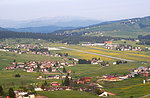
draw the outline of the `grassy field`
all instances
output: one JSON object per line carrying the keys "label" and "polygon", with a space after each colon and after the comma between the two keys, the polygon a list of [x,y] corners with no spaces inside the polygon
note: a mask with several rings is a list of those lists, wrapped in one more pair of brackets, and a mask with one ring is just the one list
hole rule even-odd
{"label": "grassy field", "polygon": [[[96,53],[105,55],[109,55],[110,56],[122,58],[136,61],[137,62],[141,61],[145,61],[149,62],[150,60],[150,55],[147,55],[142,52],[132,51],[124,51],[110,50],[106,49],[102,47],[97,47],[89,46],[85,47],[78,45],[71,45],[67,47],[71,48],[76,49],[84,51]],[[102,59],[108,61],[106,60],[113,61],[115,60],[109,59],[111,58],[101,57]],[[81,55],[84,57],[85,54]],[[69,55],[74,55],[72,53]]]}
{"label": "grassy field", "polygon": [[54,57],[41,55],[27,54],[22,54],[22,55],[14,53],[8,52],[1,52],[0,50],[0,69],[1,69],[7,66],[10,66],[14,59],[18,62],[22,62],[35,61],[41,61],[48,60],[52,61],[53,60],[58,61],[56,60],[61,61],[62,61],[62,58],[58,57]]}
{"label": "grassy field", "polygon": [[133,78],[122,81],[116,82],[108,82],[103,84],[105,88],[106,91],[109,91],[117,94],[117,96],[120,96],[122,98],[130,98],[128,97],[133,96],[133,98],[137,98],[148,94],[150,93],[149,89],[150,87],[150,83],[142,84],[144,78],[145,79],[147,78],[145,77],[135,77],[137,78]]}
{"label": "grassy field", "polygon": [[[126,64],[113,65],[112,62],[116,60],[86,53],[69,50],[63,49],[59,51],[51,51],[54,53],[68,53],[70,57],[72,57],[84,59],[91,59],[94,57],[100,58],[105,61],[109,61],[110,65],[111,66],[104,67],[100,65],[82,64],[78,64],[74,66],[70,67],[66,67],[67,70],[72,70],[73,73],[71,74],[73,78],[77,79],[80,77],[92,77],[92,81],[96,81],[97,80],[96,76],[101,76],[105,74],[112,74],[121,75],[128,74],[129,70],[127,69],[136,68],[140,66],[150,66],[150,55],[146,54],[146,52],[128,51],[121,51],[109,50],[102,47],[84,47],[77,45],[73,45],[67,46],[63,44],[57,43],[53,44],[53,43],[48,44],[47,42],[46,44],[47,46],[54,47],[60,47],[64,46],[67,47],[96,53],[108,55],[116,57],[124,58],[128,59],[135,60],[135,62],[129,62]],[[38,77],[40,73],[30,73],[24,72],[20,70],[12,71],[14,70],[1,70],[7,66],[11,65],[12,61],[15,59],[19,62],[26,62],[35,60],[36,61],[41,61],[48,60],[52,61],[53,60],[57,60],[62,61],[62,58],[38,55],[28,54],[23,54],[21,55],[13,53],[7,52],[0,52],[0,85],[3,85],[6,93],[11,86],[15,89],[16,89],[21,86],[28,85],[30,85],[30,83],[37,83],[40,85],[45,82],[43,81],[45,80],[37,80],[36,78]],[[116,82],[99,82],[103,87],[104,85],[104,90],[117,94],[117,96],[110,96],[110,98],[130,98],[128,97],[133,96],[136,98],[150,93],[149,89],[150,87],[150,83],[142,84],[143,79],[145,79],[145,77],[136,77],[138,78],[134,78],[122,81]],[[96,98],[97,96],[93,94],[85,92],[73,91],[52,91],[48,92],[38,92],[38,94],[42,95],[47,96],[50,98],[59,98],[57,97],[66,98]],[[57,81],[59,84],[63,80],[46,80],[49,84],[53,81]],[[14,75],[19,73],[22,76],[19,78],[15,78]],[[141,61],[147,62],[146,64],[142,64]]]}
{"label": "grassy field", "polygon": [[112,65],[104,67],[100,65],[83,64],[78,64],[72,67],[66,67],[67,70],[71,69],[74,73],[75,72],[73,75],[73,77],[85,77],[89,76],[92,77],[101,76],[105,74],[112,74],[121,75],[128,74],[130,72],[129,69],[134,68],[136,68],[140,66],[150,66],[150,64],[133,63],[132,63],[128,63],[126,64]]}
{"label": "grassy field", "polygon": [[46,91],[42,92],[38,92],[38,94],[42,95],[47,96],[50,98],[99,98],[97,96],[91,93],[76,91]]}

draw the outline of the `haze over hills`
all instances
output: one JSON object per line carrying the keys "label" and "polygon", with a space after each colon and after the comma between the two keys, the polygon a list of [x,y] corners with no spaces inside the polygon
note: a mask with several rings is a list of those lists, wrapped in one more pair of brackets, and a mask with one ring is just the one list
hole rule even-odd
{"label": "haze over hills", "polygon": [[7,28],[7,30],[19,32],[26,32],[39,33],[50,33],[57,30],[65,30],[76,29],[73,27],[64,27],[56,26],[50,25],[52,26],[48,26],[34,27],[20,28]]}
{"label": "haze over hills", "polygon": [[68,30],[73,29],[79,27],[83,27],[91,25],[102,22],[101,20],[90,19],[82,17],[73,17],[66,16],[62,17],[58,17],[46,18],[41,18],[29,20],[20,21],[8,20],[0,20],[0,27],[5,28],[12,31],[23,32],[27,32],[44,33],[50,33],[56,30]]}
{"label": "haze over hills", "polygon": [[137,37],[139,35],[146,35],[150,34],[150,16],[147,17],[139,18],[126,19],[124,20],[113,21],[105,22],[90,26],[84,27],[85,28],[76,29],[68,31],[64,31],[63,34],[72,34],[70,35],[77,34],[81,35],[98,36],[105,36],[122,37]]}
{"label": "haze over hills", "polygon": [[17,20],[6,20],[0,19],[0,27],[7,28],[22,28],[33,27],[48,26],[52,25],[54,26],[69,27],[82,27],[91,25],[96,24],[102,22],[101,20],[91,19],[86,18],[82,17],[75,17],[69,16],[71,17],[67,16],[63,16],[65,17],[60,17],[44,18],[40,18],[29,20],[15,21]]}
{"label": "haze over hills", "polygon": [[[46,21],[48,19],[38,19],[38,21],[34,20],[29,23],[28,25],[26,24],[27,27],[26,28],[7,28],[7,30],[21,32],[25,32],[42,33],[49,33],[53,32],[58,34],[59,33],[66,35],[81,35],[86,36],[84,35],[91,36],[104,36],[121,37],[130,37],[135,38],[139,36],[137,35],[150,35],[150,16],[146,17],[140,18],[136,18],[128,19],[114,21],[102,22],[96,21],[94,26],[87,23],[88,25],[88,26],[78,28],[80,21],[74,20],[71,18],[64,17],[64,20],[61,19],[63,18],[57,17],[57,19],[52,21],[51,24],[53,21],[53,24],[58,23],[56,24],[60,26],[53,25],[41,26],[40,25],[48,24],[50,22]],[[90,22],[83,19],[81,24],[79,25],[87,24],[85,23],[88,22]],[[39,27],[35,27],[38,26],[39,24]],[[83,22],[84,21],[86,21],[87,22]],[[78,27],[77,30],[76,27]],[[73,21],[75,22],[70,22]],[[98,22],[98,24],[96,23]],[[63,24],[64,22],[64,26]],[[68,26],[67,24],[68,22]],[[23,27],[23,23],[22,26]],[[78,26],[76,25],[78,24]],[[4,28],[3,30],[5,30]],[[94,24],[94,21],[93,22]]]}

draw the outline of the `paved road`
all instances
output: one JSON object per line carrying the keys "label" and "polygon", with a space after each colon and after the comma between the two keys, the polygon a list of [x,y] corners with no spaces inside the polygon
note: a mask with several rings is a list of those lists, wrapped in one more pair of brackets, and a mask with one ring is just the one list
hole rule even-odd
{"label": "paved road", "polygon": [[91,52],[84,51],[76,49],[68,48],[64,47],[60,47],[62,48],[75,51],[81,52],[85,53],[92,54],[105,57],[119,60],[131,62],[135,62],[132,60],[124,59],[116,57],[105,55]]}

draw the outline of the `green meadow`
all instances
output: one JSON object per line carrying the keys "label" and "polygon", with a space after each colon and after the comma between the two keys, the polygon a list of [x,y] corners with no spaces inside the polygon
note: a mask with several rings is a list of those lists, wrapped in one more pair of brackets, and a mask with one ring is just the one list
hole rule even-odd
{"label": "green meadow", "polygon": [[[136,52],[130,51],[121,51],[109,50],[102,47],[83,47],[79,45],[69,45],[69,46],[59,43],[46,43],[43,45],[53,47],[66,47],[91,52],[108,55],[116,57],[130,59],[136,61],[134,62],[129,62],[125,64],[113,65],[112,63],[118,60],[108,58],[86,53],[75,51],[64,49],[59,50],[61,51],[52,51],[52,53],[68,53],[69,55],[68,59],[69,58],[71,57],[81,59],[91,59],[96,57],[109,62],[110,66],[93,65],[89,64],[78,64],[74,66],[70,67],[65,67],[67,71],[68,70],[72,70],[73,74],[72,72],[71,74],[74,79],[77,79],[81,77],[92,77],[92,81],[94,82],[98,79],[97,76],[101,76],[105,74],[109,74],[120,75],[128,74],[130,72],[129,69],[133,68],[137,68],[140,66],[150,66],[150,57],[149,52],[142,52],[134,51]],[[21,70],[5,70],[5,67],[10,66],[14,59],[18,62],[39,61],[49,60],[51,61],[55,60],[56,61],[62,61],[63,58],[59,57],[53,57],[40,55],[28,54],[17,54],[10,52],[1,52],[0,50],[0,85],[3,85],[4,90],[5,88],[5,93],[7,93],[9,88],[12,87],[16,90],[20,87],[23,86],[27,86],[31,84],[32,83],[38,83],[39,87],[46,80],[37,80],[36,78],[41,74],[45,76],[44,74],[40,73],[28,73]],[[104,86],[104,90],[111,92],[116,94],[116,96],[108,96],[111,98],[129,98],[131,95],[135,98],[142,96],[143,96],[150,93],[149,88],[150,88],[149,83],[143,84],[142,83],[143,79],[147,79],[149,78],[141,77],[135,77],[137,78],[133,78],[117,82],[97,82],[103,86]],[[98,97],[94,94],[85,92],[73,91],[46,91],[42,92],[36,92],[39,94],[44,96],[48,96],[50,98],[59,98],[57,97],[66,98],[96,98]],[[47,80],[49,84],[54,81],[56,81],[60,84],[62,80],[57,80],[51,79],[53,80]],[[20,79],[13,76],[19,73],[21,75]],[[38,41],[34,40],[33,40],[35,44]],[[22,44],[25,41],[21,40]],[[13,42],[8,40],[10,43]],[[27,42],[31,41],[31,39],[28,41]],[[68,62],[72,62],[70,61],[68,60]],[[146,63],[141,63],[144,62]]]}

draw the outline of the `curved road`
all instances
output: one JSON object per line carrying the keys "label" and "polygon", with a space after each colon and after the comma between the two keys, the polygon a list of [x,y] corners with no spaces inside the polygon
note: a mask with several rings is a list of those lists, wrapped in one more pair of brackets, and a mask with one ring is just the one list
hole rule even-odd
{"label": "curved road", "polygon": [[132,60],[124,59],[116,57],[105,55],[91,52],[84,51],[76,49],[68,48],[64,47],[60,47],[62,48],[75,51],[81,52],[85,53],[92,54],[105,57],[115,59],[122,60],[122,61],[135,62]]}

